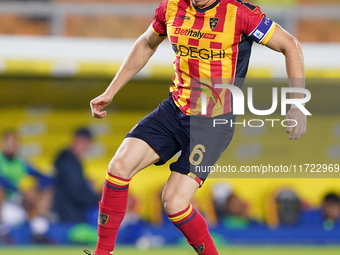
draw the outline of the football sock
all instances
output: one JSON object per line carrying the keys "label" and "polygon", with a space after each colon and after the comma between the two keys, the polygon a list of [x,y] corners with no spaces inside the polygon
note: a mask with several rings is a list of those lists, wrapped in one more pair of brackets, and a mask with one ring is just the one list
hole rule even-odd
{"label": "football sock", "polygon": [[186,209],[182,211],[172,215],[168,215],[170,220],[182,233],[186,238],[188,243],[193,247],[197,254],[206,255],[218,255],[218,252],[210,235],[206,221],[200,213],[190,205]]}
{"label": "football sock", "polygon": [[111,255],[114,248],[119,227],[124,217],[126,210],[128,195],[128,191],[130,179],[126,179],[119,177],[113,175],[107,172],[106,178],[101,200],[99,204],[98,229],[98,238],[97,245],[94,255]]}

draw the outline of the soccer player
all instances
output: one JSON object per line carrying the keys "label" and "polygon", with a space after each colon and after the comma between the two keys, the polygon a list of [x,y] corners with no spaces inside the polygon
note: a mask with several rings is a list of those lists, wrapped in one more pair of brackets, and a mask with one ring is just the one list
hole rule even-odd
{"label": "soccer player", "polygon": [[[179,151],[183,151],[179,159],[170,165],[171,173],[163,191],[162,200],[169,218],[180,231],[198,254],[209,255],[218,254],[204,218],[190,203],[196,191],[205,181],[206,175],[200,175],[192,171],[192,166],[200,164],[213,165],[228,145],[233,135],[233,128],[217,129],[207,135],[199,125],[206,126],[214,116],[223,116],[223,119],[233,119],[231,105],[230,91],[219,89],[214,90],[201,81],[206,78],[219,81],[224,78],[232,81],[246,76],[253,40],[285,55],[287,73],[292,87],[304,88],[304,69],[302,51],[300,45],[296,39],[267,17],[257,6],[237,0],[164,0],[159,6],[150,27],[138,38],[119,71],[105,92],[90,102],[93,118],[104,118],[107,113],[103,108],[110,104],[116,93],[136,74],[141,70],[156,50],[158,45],[168,36],[175,54],[173,83],[170,87],[170,96],[159,105],[157,109],[141,120],[132,131],[128,133],[109,165],[99,209],[98,232],[99,237],[94,255],[108,255],[113,253],[117,233],[125,212],[130,179],[139,171],[152,164],[163,164]],[[190,88],[193,83],[200,83],[203,89],[210,93],[217,93],[222,105],[208,103],[207,116],[201,114],[193,115],[191,109],[199,109],[200,100],[190,98]],[[306,132],[306,116],[297,108],[290,108],[286,119],[294,119],[298,123],[289,139],[298,139]],[[292,93],[292,98],[303,98],[302,94]],[[288,128],[286,132],[292,132],[294,128]]]}

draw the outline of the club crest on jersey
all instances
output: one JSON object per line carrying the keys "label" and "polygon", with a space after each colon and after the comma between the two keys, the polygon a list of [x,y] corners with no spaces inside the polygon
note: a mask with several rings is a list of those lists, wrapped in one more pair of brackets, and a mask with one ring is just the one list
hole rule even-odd
{"label": "club crest on jersey", "polygon": [[209,21],[211,30],[214,30],[216,27],[219,21],[219,18],[210,18],[210,20]]}
{"label": "club crest on jersey", "polygon": [[101,212],[99,212],[98,219],[98,224],[99,226],[104,225],[108,222],[109,215],[104,214]]}
{"label": "club crest on jersey", "polygon": [[198,254],[202,254],[204,250],[205,246],[204,247],[204,243],[196,247],[194,247],[194,249]]}

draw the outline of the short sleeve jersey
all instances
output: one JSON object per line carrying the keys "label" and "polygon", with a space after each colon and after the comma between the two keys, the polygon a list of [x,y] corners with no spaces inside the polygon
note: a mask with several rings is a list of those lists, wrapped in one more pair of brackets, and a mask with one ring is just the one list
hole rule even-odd
{"label": "short sleeve jersey", "polygon": [[252,42],[266,44],[274,32],[275,23],[266,17],[259,7],[239,0],[215,0],[207,6],[200,8],[193,4],[191,0],[164,0],[157,9],[152,24],[154,32],[159,35],[167,35],[175,55],[174,65],[175,75],[173,79],[173,84],[170,88],[175,103],[184,114],[197,114],[192,111],[200,107],[200,97],[190,97],[190,86],[195,82],[209,79],[209,82],[198,82],[202,87],[201,91],[205,91],[211,95],[208,100],[207,116],[216,116],[232,112],[230,90],[214,89],[214,84],[221,83],[221,79],[227,79],[232,82],[235,78],[245,78],[249,64]]}

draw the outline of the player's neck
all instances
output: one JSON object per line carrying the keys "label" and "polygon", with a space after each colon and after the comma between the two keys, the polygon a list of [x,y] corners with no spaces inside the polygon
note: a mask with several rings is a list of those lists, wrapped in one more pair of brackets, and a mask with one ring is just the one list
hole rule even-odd
{"label": "player's neck", "polygon": [[202,5],[201,5],[197,3],[194,2],[196,1],[192,1],[193,4],[198,7],[202,9],[207,7],[216,1],[217,0],[209,0],[208,2]]}

